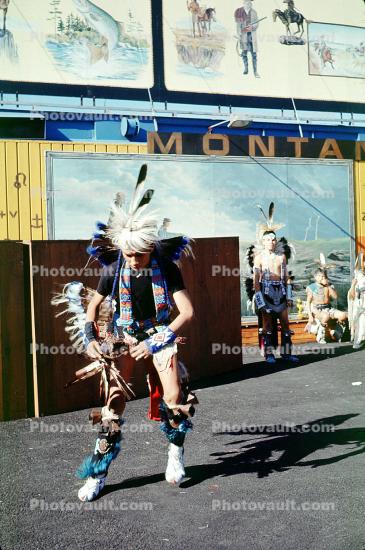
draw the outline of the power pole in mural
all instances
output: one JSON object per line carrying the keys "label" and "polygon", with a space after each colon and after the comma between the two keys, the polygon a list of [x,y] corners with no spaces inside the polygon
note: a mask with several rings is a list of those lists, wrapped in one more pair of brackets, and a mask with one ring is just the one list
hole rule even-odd
{"label": "power pole in mural", "polygon": [[312,217],[310,217],[308,221],[308,224],[305,231],[304,241],[307,241],[308,237],[308,233],[312,226]]}
{"label": "power pole in mural", "polygon": [[321,216],[317,215],[316,223],[315,232],[315,240],[318,240],[318,228],[320,217]]}

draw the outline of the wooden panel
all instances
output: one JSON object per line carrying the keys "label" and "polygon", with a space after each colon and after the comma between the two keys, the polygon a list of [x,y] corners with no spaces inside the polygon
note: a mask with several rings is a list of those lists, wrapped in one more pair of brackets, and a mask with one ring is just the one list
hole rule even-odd
{"label": "wooden panel", "polygon": [[84,151],[87,152],[95,152],[95,143],[87,143],[86,145],[85,143]]}
{"label": "wooden panel", "polygon": [[18,171],[17,158],[17,146],[16,142],[6,142],[6,169],[7,171],[6,176],[7,192],[8,214],[8,238],[11,240],[18,240],[20,237],[20,227],[19,204],[19,192],[15,184]]}
{"label": "wooden panel", "polygon": [[128,153],[137,154],[139,153],[139,148],[138,144],[132,144],[127,146]]}
{"label": "wooden panel", "polygon": [[97,143],[95,148],[96,152],[101,153],[105,153],[107,149],[106,145],[101,144]]}
{"label": "wooden panel", "polygon": [[[87,258],[85,250],[88,241],[49,241],[45,243],[33,243],[33,266],[42,266],[43,274],[39,272],[33,276],[35,310],[36,338],[38,345],[44,347],[37,353],[37,367],[39,386],[39,402],[41,414],[52,414],[90,407],[98,404],[98,379],[89,379],[66,390],[63,385],[72,378],[75,371],[88,363],[87,359],[80,358],[77,354],[61,352],[61,348],[70,350],[70,344],[64,331],[65,319],[54,317],[56,311],[50,304],[52,292],[59,291],[69,280],[80,280],[89,287],[96,288],[99,277],[99,267],[95,273],[87,273],[88,277],[78,275],[78,270],[84,266]],[[237,269],[239,264],[238,239],[234,238],[217,239],[197,239],[194,248],[197,259],[194,263],[190,258],[184,259],[182,267],[185,284],[193,300],[196,316],[195,323],[184,332],[188,338],[188,345],[181,347],[181,357],[189,369],[193,379],[241,368],[241,356],[233,355],[212,354],[212,344],[219,342],[232,346],[241,346],[240,285],[239,277],[212,277],[212,264],[221,263]],[[136,370],[133,382],[137,396],[146,395],[147,389],[142,366]],[[60,271],[74,269],[67,275]]]}
{"label": "wooden panel", "polygon": [[240,279],[239,277],[212,276],[212,266],[223,264],[230,270],[239,270],[239,249],[238,238],[207,238],[197,239],[194,245],[195,262],[192,258],[185,258],[182,263],[182,269],[185,285],[191,295],[195,313],[195,320],[184,332],[188,338],[188,346],[181,346],[180,354],[191,374],[191,378],[195,379],[237,369],[242,366],[242,359],[240,355],[223,353],[212,346],[220,344],[222,351],[225,345],[229,348],[241,345]]}
{"label": "wooden panel", "polygon": [[50,145],[50,150],[55,151],[62,151],[63,149],[63,144],[60,142],[52,142]]}
{"label": "wooden panel", "polygon": [[85,148],[84,144],[73,144],[73,148],[74,152],[85,152]]}
{"label": "wooden panel", "polygon": [[128,151],[128,146],[124,144],[122,144],[117,146],[118,153],[127,153]]}
{"label": "wooden panel", "polygon": [[8,217],[7,196],[6,173],[6,163],[5,146],[5,142],[0,141],[0,239],[8,239]]}
{"label": "wooden panel", "polygon": [[29,253],[28,246],[20,243],[8,242],[0,242],[0,381],[0,420],[7,420],[26,417],[33,415],[32,384],[32,359],[30,351],[31,336],[30,323],[29,276]]}
{"label": "wooden panel", "polygon": [[118,148],[117,145],[113,144],[108,144],[107,147],[107,153],[116,153],[118,152]]}
{"label": "wooden panel", "polygon": [[43,211],[43,201],[46,197],[46,192],[42,177],[44,174],[42,167],[43,160],[41,156],[42,152],[40,144],[36,142],[29,142],[29,181],[31,206],[31,232],[32,240],[42,240],[46,235],[43,229],[45,223]]}
{"label": "wooden panel", "polygon": [[74,148],[73,150],[73,144],[71,143],[63,143],[62,146],[62,150],[65,152],[73,152]]}
{"label": "wooden panel", "polygon": [[73,378],[75,371],[91,362],[72,352],[71,346],[65,331],[65,318],[54,319],[57,311],[50,303],[54,292],[60,292],[65,284],[73,280],[81,280],[88,286],[95,288],[99,277],[80,277],[76,274],[65,274],[62,270],[81,269],[88,259],[85,251],[88,241],[49,241],[40,243],[32,243],[34,272],[33,281],[35,312],[35,324],[36,340],[38,345],[37,364],[39,403],[40,415],[52,414],[86,408],[97,404],[98,386],[98,380],[94,379],[87,380],[66,390],[63,386]]}
{"label": "wooden panel", "polygon": [[19,200],[20,231],[20,238],[27,241],[31,240],[31,212],[30,197],[29,174],[29,148],[27,142],[20,142],[17,147],[18,159],[18,174],[17,181]]}

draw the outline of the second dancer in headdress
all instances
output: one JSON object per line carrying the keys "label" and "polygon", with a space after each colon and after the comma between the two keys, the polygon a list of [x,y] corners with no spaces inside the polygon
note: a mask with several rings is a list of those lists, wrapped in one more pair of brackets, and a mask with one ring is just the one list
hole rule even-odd
{"label": "second dancer in headdress", "polygon": [[284,224],[275,224],[273,219],[274,209],[273,201],[269,207],[268,215],[266,215],[261,206],[258,206],[264,217],[265,222],[258,225],[257,243],[249,248],[248,256],[253,272],[253,293],[255,309],[259,319],[259,325],[262,324],[262,346],[266,362],[271,365],[276,363],[275,349],[276,345],[277,319],[279,319],[281,328],[281,358],[292,363],[298,363],[298,357],[292,353],[292,342],[291,338],[292,332],[289,325],[289,309],[293,304],[293,295],[292,284],[288,269],[288,261],[291,255],[291,248],[285,238],[277,238],[276,231],[281,228]]}

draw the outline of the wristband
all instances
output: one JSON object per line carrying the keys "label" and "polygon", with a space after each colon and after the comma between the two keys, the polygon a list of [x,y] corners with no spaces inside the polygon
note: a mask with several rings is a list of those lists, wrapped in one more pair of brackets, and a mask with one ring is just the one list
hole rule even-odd
{"label": "wristband", "polygon": [[150,353],[153,354],[159,351],[164,347],[176,339],[176,335],[168,326],[162,331],[158,332],[154,334],[144,341]]}
{"label": "wristband", "polygon": [[255,299],[256,305],[258,309],[262,309],[262,308],[266,307],[266,305],[261,291],[259,291],[255,293]]}

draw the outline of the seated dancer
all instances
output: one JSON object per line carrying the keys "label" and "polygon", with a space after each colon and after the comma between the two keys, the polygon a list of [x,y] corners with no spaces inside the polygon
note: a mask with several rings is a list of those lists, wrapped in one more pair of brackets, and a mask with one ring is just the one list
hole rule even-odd
{"label": "seated dancer", "polygon": [[[347,313],[339,310],[331,306],[331,300],[337,300],[337,293],[335,287],[329,282],[327,270],[334,266],[327,264],[323,253],[320,253],[320,260],[315,261],[321,265],[314,271],[314,276],[315,282],[311,283],[307,288],[307,299],[308,321],[306,328],[307,331],[315,333],[318,343],[326,343],[326,332],[329,331],[332,340],[338,341],[342,339],[347,318]],[[337,321],[335,328],[330,328],[331,320]]]}
{"label": "seated dancer", "polygon": [[355,264],[354,277],[352,281],[351,287],[348,293],[348,317],[351,334],[351,339],[354,349],[358,349],[365,343],[365,261],[364,254],[360,253],[357,258]]}
{"label": "seated dancer", "polygon": [[[89,253],[108,266],[104,268],[98,287],[87,308],[84,332],[86,353],[96,361],[78,373],[81,379],[100,371],[105,387],[105,404],[100,411],[92,412],[92,420],[101,424],[93,454],[85,459],[77,473],[80,478],[88,480],[78,493],[80,501],[90,501],[95,499],[104,486],[109,466],[120,450],[120,430],[126,399],[130,398],[131,389],[129,385],[136,361],[145,360],[151,399],[149,419],[162,420],[161,428],[169,441],[168,462],[165,476],[167,481],[173,484],[179,484],[185,476],[183,457],[185,434],[193,426],[189,419],[194,413],[194,404],[198,400],[188,390],[186,369],[177,359],[177,343],[183,343],[184,339],[176,335],[193,317],[193,307],[178,267],[174,262],[179,259],[182,252],[190,252],[189,239],[182,237],[159,240],[157,222],[152,215],[143,213],[153,195],[153,190],[148,190],[143,194],[142,189],[147,167],[143,165],[141,170],[129,211],[125,209],[120,193],[112,207],[108,225],[98,224],[99,233],[94,234],[94,246],[88,248]],[[98,332],[97,318],[99,310],[104,306],[106,297],[111,298],[113,313],[106,337],[103,341]],[[179,314],[173,320],[169,317],[172,307],[169,292],[173,298]],[[117,363],[113,363],[118,350],[122,353]]]}
{"label": "seated dancer", "polygon": [[253,279],[255,308],[262,320],[262,336],[265,360],[269,364],[276,364],[276,359],[274,354],[277,317],[279,318],[281,326],[281,357],[285,360],[296,363],[300,360],[292,352],[291,332],[289,326],[288,309],[293,303],[292,287],[287,268],[287,262],[291,255],[291,250],[287,240],[283,237],[278,241],[274,230],[280,229],[284,224],[273,224],[274,203],[270,203],[268,217],[259,205],[260,212],[264,215],[266,222],[258,225],[258,244],[251,246],[248,252],[249,261],[253,267]]}

